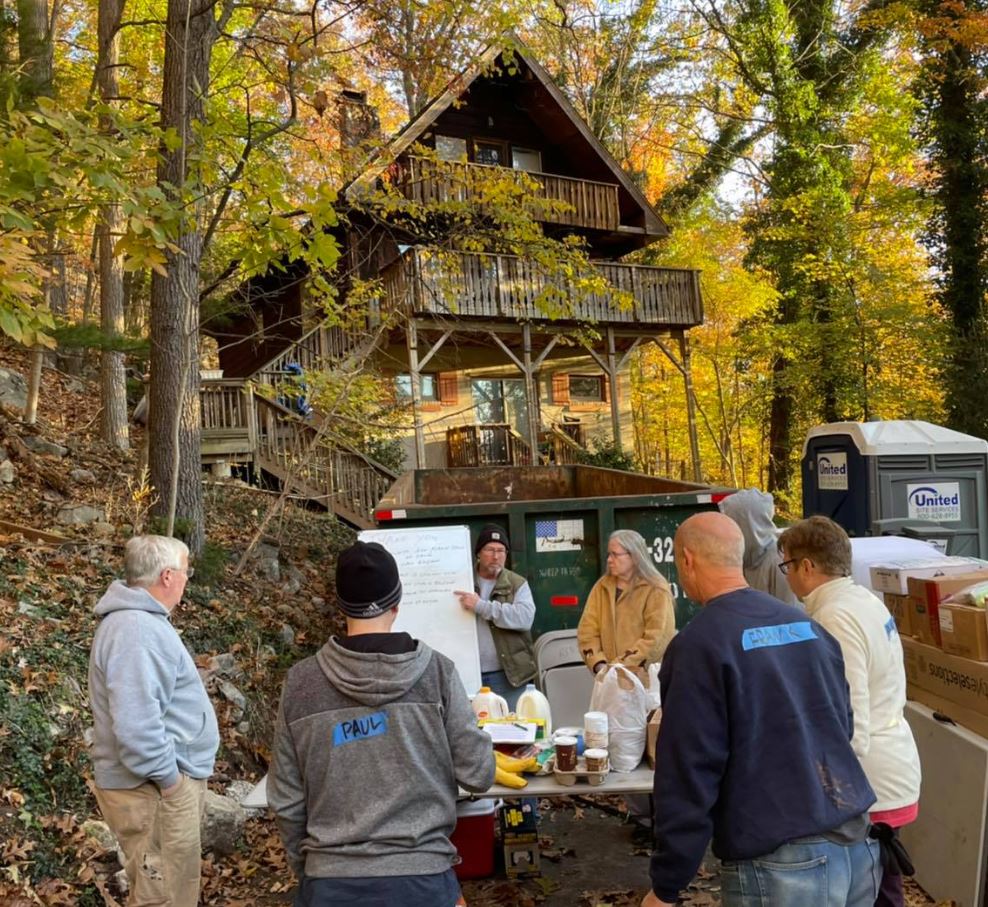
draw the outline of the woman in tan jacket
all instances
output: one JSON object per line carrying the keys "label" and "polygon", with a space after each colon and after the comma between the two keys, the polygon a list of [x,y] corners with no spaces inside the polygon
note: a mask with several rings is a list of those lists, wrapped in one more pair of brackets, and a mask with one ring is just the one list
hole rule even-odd
{"label": "woman in tan jacket", "polygon": [[632,530],[618,530],[609,535],[606,573],[591,589],[577,631],[579,649],[589,669],[595,673],[609,664],[621,664],[633,671],[647,683],[647,665],[660,661],[675,631],[674,603],[668,582],[656,569],[641,535]]}

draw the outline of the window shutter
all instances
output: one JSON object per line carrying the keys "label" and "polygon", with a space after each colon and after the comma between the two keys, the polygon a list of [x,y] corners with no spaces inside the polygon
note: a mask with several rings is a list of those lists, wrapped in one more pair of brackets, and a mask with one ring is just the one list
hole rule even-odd
{"label": "window shutter", "polygon": [[456,405],[459,401],[457,372],[440,372],[438,375],[438,397],[441,404],[448,405]]}
{"label": "window shutter", "polygon": [[552,374],[552,402],[555,404],[570,404],[569,375],[565,373]]}

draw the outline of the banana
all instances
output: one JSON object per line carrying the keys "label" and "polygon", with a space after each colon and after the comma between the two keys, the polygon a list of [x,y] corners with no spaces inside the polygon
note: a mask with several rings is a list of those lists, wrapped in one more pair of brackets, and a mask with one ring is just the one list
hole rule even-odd
{"label": "banana", "polygon": [[535,773],[539,771],[539,765],[536,757],[532,756],[524,759],[509,756],[499,751],[495,751],[495,755],[497,766],[506,771],[515,773],[530,772]]}
{"label": "banana", "polygon": [[505,770],[500,767],[496,767],[495,782],[504,786],[518,789],[527,786],[527,780],[517,774]]}

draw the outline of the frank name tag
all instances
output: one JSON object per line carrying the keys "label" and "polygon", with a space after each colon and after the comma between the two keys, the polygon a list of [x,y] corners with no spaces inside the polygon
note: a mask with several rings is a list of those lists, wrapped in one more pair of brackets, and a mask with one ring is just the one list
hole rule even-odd
{"label": "frank name tag", "polygon": [[817,637],[809,621],[746,629],[742,636],[742,648],[746,651],[766,647],[783,646],[803,642],[815,640]]}
{"label": "frank name tag", "polygon": [[339,746],[351,742],[367,739],[387,733],[388,729],[387,713],[381,711],[364,717],[341,722],[334,727],[333,734],[333,746]]}

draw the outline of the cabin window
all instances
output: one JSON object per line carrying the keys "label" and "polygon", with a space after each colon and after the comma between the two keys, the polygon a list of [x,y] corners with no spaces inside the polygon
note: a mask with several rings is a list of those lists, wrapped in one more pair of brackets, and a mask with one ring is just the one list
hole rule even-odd
{"label": "cabin window", "polygon": [[541,172],[541,155],[539,151],[530,149],[516,147],[512,147],[512,169],[530,172]]}
{"label": "cabin window", "polygon": [[436,135],[435,140],[435,146],[438,158],[443,161],[456,162],[466,160],[467,156],[467,143],[465,139],[456,137],[441,135]]}
{"label": "cabin window", "polygon": [[[420,377],[421,398],[423,402],[439,402],[437,375],[433,373],[423,373]],[[412,397],[412,386],[410,373],[396,375],[395,380],[396,391],[399,399],[405,401],[410,401]]]}
{"label": "cabin window", "polygon": [[586,375],[570,374],[569,379],[569,395],[571,400],[575,402],[602,402],[606,400],[605,394],[604,375]]}
{"label": "cabin window", "polygon": [[504,143],[488,141],[474,141],[474,162],[480,164],[499,166],[507,166],[507,150]]}

